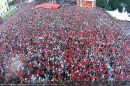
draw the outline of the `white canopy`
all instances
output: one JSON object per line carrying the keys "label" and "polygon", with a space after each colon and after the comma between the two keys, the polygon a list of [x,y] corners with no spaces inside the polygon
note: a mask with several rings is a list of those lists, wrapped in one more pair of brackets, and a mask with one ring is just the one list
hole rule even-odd
{"label": "white canopy", "polygon": [[117,18],[115,19],[123,20],[130,21],[130,18],[128,13],[127,12],[121,13],[117,10],[119,9],[117,9],[113,11],[105,11],[108,13],[113,17]]}
{"label": "white canopy", "polygon": [[35,1],[33,0],[27,0],[27,3]]}

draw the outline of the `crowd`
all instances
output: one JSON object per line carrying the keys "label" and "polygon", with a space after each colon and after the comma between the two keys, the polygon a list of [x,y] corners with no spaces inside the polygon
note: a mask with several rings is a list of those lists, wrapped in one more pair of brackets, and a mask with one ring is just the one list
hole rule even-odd
{"label": "crowd", "polygon": [[28,4],[19,11],[10,17],[4,24],[0,29],[0,83],[20,83],[26,81],[52,81],[79,80],[93,81],[106,80],[111,80],[109,81],[118,80],[130,80],[130,39],[126,35],[128,28],[129,30],[130,23],[123,21],[118,21],[112,18],[100,8],[82,8],[75,6],[70,6],[65,4],[60,8],[56,10],[48,9],[35,9],[33,4]]}

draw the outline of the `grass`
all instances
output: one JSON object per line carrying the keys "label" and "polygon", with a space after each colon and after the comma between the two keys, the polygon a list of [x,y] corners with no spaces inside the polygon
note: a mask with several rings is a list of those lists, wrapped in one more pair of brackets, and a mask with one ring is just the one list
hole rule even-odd
{"label": "grass", "polygon": [[4,22],[4,20],[5,20],[10,16],[16,11],[16,7],[11,7],[9,11],[8,11],[3,15],[1,16]]}

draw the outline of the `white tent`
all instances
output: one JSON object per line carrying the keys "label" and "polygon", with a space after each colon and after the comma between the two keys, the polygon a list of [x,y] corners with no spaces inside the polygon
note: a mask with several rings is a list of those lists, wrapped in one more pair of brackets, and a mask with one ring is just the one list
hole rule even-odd
{"label": "white tent", "polygon": [[27,3],[33,2],[35,0],[27,0]]}
{"label": "white tent", "polygon": [[108,13],[113,17],[117,18],[115,19],[123,20],[130,21],[130,18],[127,12],[121,13],[117,10],[119,9],[117,9],[113,11],[105,11]]}

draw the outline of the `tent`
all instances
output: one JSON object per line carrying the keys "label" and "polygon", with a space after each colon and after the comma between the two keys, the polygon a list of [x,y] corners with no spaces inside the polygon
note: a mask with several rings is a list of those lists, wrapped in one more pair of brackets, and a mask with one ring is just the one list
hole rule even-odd
{"label": "tent", "polygon": [[106,11],[107,13],[111,15],[111,16],[117,18],[115,19],[123,20],[130,21],[130,18],[128,13],[127,12],[121,13],[117,10],[119,9],[117,9],[113,11]]}
{"label": "tent", "polygon": [[27,0],[26,3],[30,3],[36,0]]}
{"label": "tent", "polygon": [[35,6],[35,8],[42,9],[47,8],[56,9],[57,9],[61,6],[59,4],[51,3],[46,3],[39,5]]}

